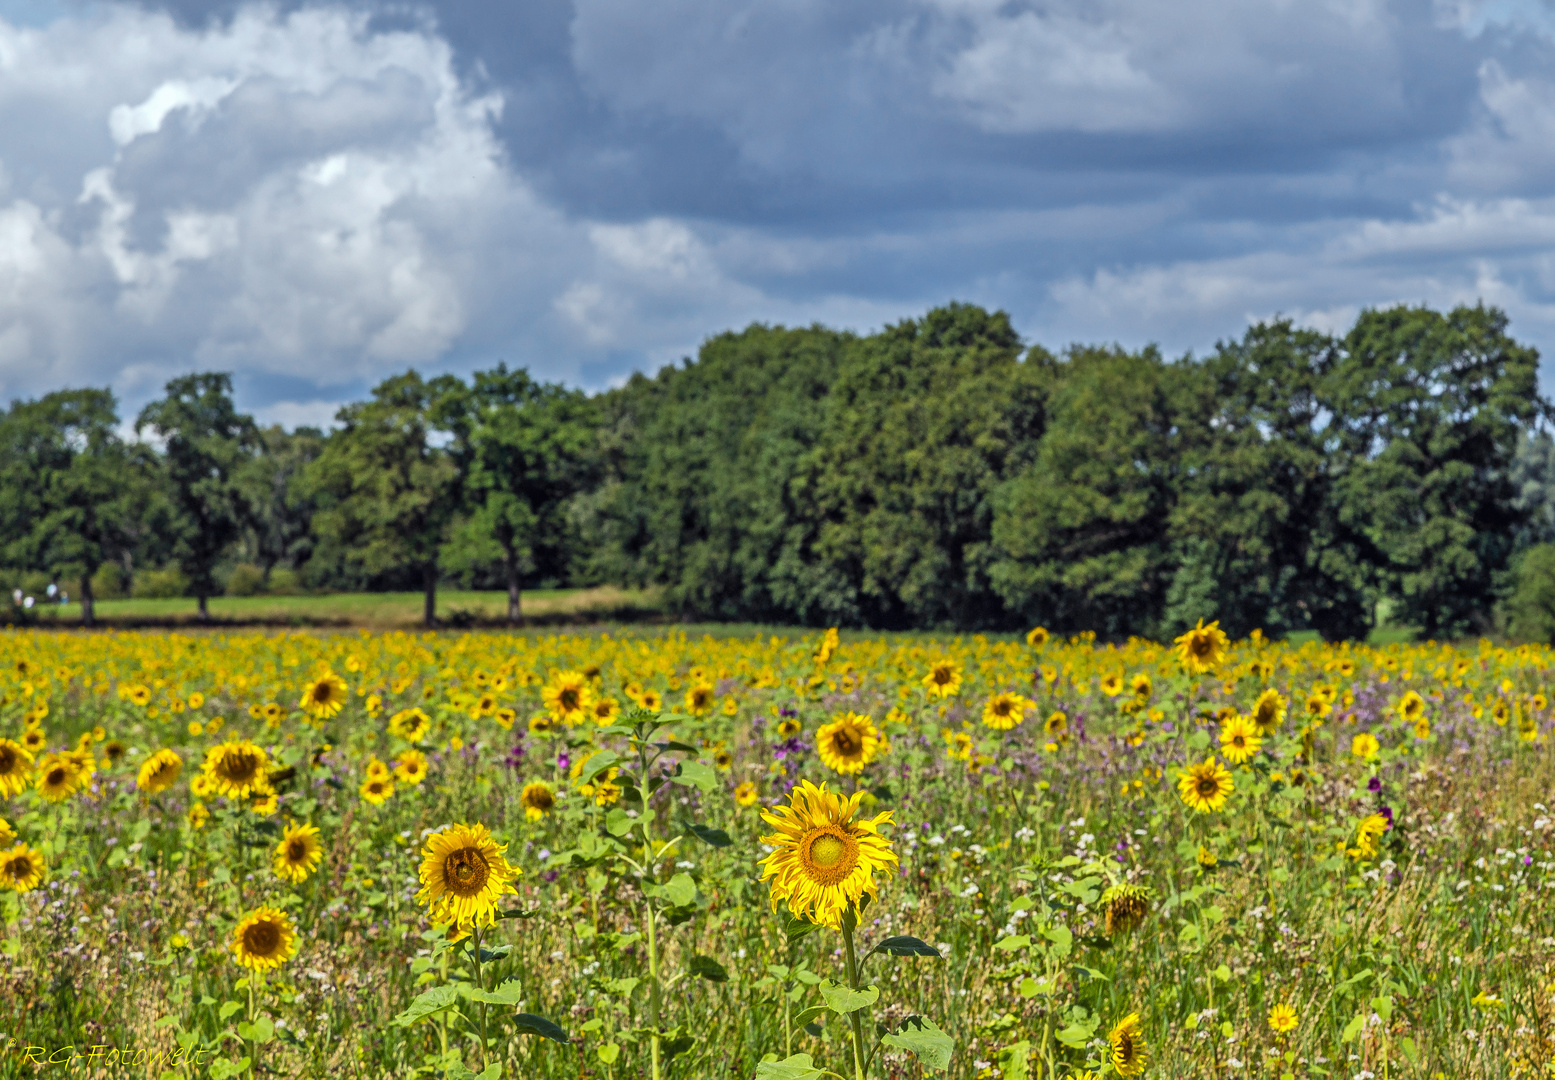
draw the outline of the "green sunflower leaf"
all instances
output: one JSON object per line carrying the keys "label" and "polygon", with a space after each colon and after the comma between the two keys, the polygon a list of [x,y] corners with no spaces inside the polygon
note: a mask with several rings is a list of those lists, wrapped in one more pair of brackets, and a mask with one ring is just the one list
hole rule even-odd
{"label": "green sunflower leaf", "polygon": [[571,1041],[566,1032],[553,1022],[535,1014],[520,1012],[514,1017],[518,1032],[522,1034],[532,1034],[565,1044]]}
{"label": "green sunflower leaf", "polygon": [[687,964],[687,974],[720,983],[728,981],[728,972],[721,964],[709,957],[698,955],[691,957]]}
{"label": "green sunflower leaf", "polygon": [[955,1044],[953,1039],[929,1020],[918,1016],[912,1016],[907,1018],[896,1033],[884,1036],[881,1041],[882,1045],[907,1051],[912,1054],[927,1068],[944,1071],[948,1069]]}
{"label": "green sunflower leaf", "polygon": [[730,846],[733,842],[728,833],[724,830],[693,823],[687,826],[688,831],[699,839],[713,847],[721,848]]}
{"label": "green sunflower leaf", "polygon": [[873,986],[857,990],[825,980],[821,982],[819,989],[823,999],[831,1010],[840,1015],[847,1015],[872,1005],[879,999],[879,989]]}
{"label": "green sunflower leaf", "polygon": [[755,1080],[816,1080],[823,1075],[823,1070],[815,1066],[810,1054],[796,1054],[780,1061],[758,1063],[755,1074]]}
{"label": "green sunflower leaf", "polygon": [[470,987],[464,989],[465,996],[474,1001],[490,1004],[507,1005],[517,1005],[523,997],[522,987],[518,979],[508,979],[493,991],[486,991]]}
{"label": "green sunflower leaf", "polygon": [[918,938],[912,936],[902,935],[886,938],[880,942],[866,955],[865,959],[878,952],[894,956],[942,957],[937,949]]}
{"label": "green sunflower leaf", "polygon": [[425,1017],[438,1013],[455,1005],[460,997],[459,987],[446,985],[434,987],[422,993],[415,998],[407,1009],[395,1016],[391,1022],[398,1026],[405,1027]]}
{"label": "green sunflower leaf", "polygon": [[695,761],[682,761],[672,778],[674,782],[683,786],[692,786],[707,794],[711,793],[717,785],[717,773],[711,766]]}

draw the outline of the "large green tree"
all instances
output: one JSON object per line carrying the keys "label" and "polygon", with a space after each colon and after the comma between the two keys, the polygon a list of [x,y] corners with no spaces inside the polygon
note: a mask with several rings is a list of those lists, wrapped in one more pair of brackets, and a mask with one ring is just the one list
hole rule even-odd
{"label": "large green tree", "polygon": [[163,553],[178,563],[196,597],[200,620],[209,620],[208,598],[217,591],[216,566],[252,520],[252,506],[243,479],[244,469],[261,444],[253,419],[238,412],[233,403],[231,376],[225,373],[199,373],[175,378],[166,384],[164,397],[145,406],[136,421],[137,434],[149,429],[162,444],[162,471],[170,512],[167,517]]}
{"label": "large green tree", "polygon": [[119,421],[113,394],[105,388],[58,391],[35,401],[15,401],[0,421],[0,529],[4,535],[6,561],[12,565],[42,570],[54,577],[79,579],[83,624],[96,622],[92,578],[102,565],[125,556],[137,542],[144,510],[144,455],[125,445],[117,433]]}
{"label": "large green tree", "polygon": [[508,622],[517,624],[522,618],[520,592],[523,576],[541,568],[553,575],[566,570],[569,533],[566,510],[569,501],[590,483],[598,437],[595,410],[587,394],[558,385],[535,382],[525,370],[510,371],[503,365],[474,375],[472,385],[441,396],[434,406],[435,421],[455,435],[448,449],[463,483],[463,512],[449,543],[449,559],[469,565],[499,562],[508,595]]}
{"label": "large green tree", "polygon": [[302,426],[289,433],[277,424],[258,432],[260,451],[249,460],[240,478],[253,513],[244,542],[245,553],[268,574],[279,564],[295,568],[307,562],[314,542],[312,530],[315,503],[305,481],[306,468],[322,454],[326,438],[321,430]]}
{"label": "large green tree", "polygon": [[450,375],[427,381],[413,370],[386,380],[373,389],[371,400],[343,406],[336,417],[340,426],[328,439],[319,457],[305,468],[307,494],[318,502],[313,528],[334,557],[363,575],[363,580],[408,572],[418,579],[424,594],[424,622],[435,625],[439,558],[460,502],[460,472],[454,460],[438,443],[450,433],[437,429],[433,418],[445,398],[463,393],[463,383]]}

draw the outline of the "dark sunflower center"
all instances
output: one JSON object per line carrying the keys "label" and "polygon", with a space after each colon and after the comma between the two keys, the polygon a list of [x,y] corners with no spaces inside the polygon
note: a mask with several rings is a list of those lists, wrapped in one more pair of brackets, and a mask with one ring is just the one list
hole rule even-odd
{"label": "dark sunflower center", "polygon": [[259,759],[254,755],[246,751],[239,751],[227,755],[222,761],[222,773],[229,782],[241,784],[251,781],[257,773],[259,766]]}
{"label": "dark sunflower center", "polygon": [[559,700],[563,708],[568,711],[575,710],[578,706],[578,694],[576,690],[571,689],[567,689],[562,691],[559,696]]}
{"label": "dark sunflower center", "polygon": [[261,921],[253,924],[244,930],[243,941],[246,951],[253,955],[261,958],[270,956],[277,952],[281,944],[281,935],[279,927],[270,921]]}
{"label": "dark sunflower center", "polygon": [[859,752],[859,745],[847,731],[839,731],[834,734],[833,739],[834,750],[841,756],[852,756]]}
{"label": "dark sunflower center", "polygon": [[15,769],[18,759],[14,751],[8,747],[4,746],[0,746],[0,775],[7,775]]}
{"label": "dark sunflower center", "polygon": [[1136,1059],[1136,1048],[1131,1034],[1125,1033],[1119,1037],[1117,1050],[1117,1054],[1123,1063],[1130,1064]]}
{"label": "dark sunflower center", "polygon": [[17,880],[30,876],[33,868],[30,859],[26,856],[18,856],[9,861],[5,867],[5,875]]}
{"label": "dark sunflower center", "polygon": [[287,856],[290,861],[295,863],[304,861],[307,857],[308,851],[306,843],[299,839],[294,839],[288,844],[287,851]]}
{"label": "dark sunflower center", "polygon": [[47,773],[46,778],[47,785],[52,787],[57,786],[61,786],[67,782],[70,771],[62,766],[56,766]]}
{"label": "dark sunflower center", "polygon": [[1209,798],[1218,792],[1219,788],[1218,782],[1214,777],[1206,776],[1199,779],[1196,786],[1197,793],[1204,798]]}
{"label": "dark sunflower center", "polygon": [[1008,716],[1012,710],[1012,704],[1006,701],[997,701],[994,706],[994,711],[996,715],[1003,717]]}
{"label": "dark sunflower center", "polygon": [[465,848],[447,855],[444,864],[444,876],[450,891],[461,897],[469,897],[479,894],[485,886],[490,876],[490,867],[482,853],[474,848]]}
{"label": "dark sunflower center", "polygon": [[933,677],[935,682],[940,685],[948,684],[951,680],[951,672],[945,668],[936,668]]}
{"label": "dark sunflower center", "polygon": [[1211,654],[1213,646],[1208,637],[1204,635],[1194,635],[1189,641],[1189,651],[1196,657],[1202,658]]}
{"label": "dark sunflower center", "polygon": [[857,840],[838,826],[828,825],[815,829],[800,844],[801,864],[811,879],[822,885],[835,885],[846,879],[858,864],[860,850]]}

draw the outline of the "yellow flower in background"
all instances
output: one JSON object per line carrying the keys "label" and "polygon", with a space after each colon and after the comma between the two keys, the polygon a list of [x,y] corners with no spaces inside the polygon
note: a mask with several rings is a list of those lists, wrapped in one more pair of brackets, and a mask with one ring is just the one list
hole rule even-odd
{"label": "yellow flower in background", "polygon": [[1387,817],[1379,813],[1375,813],[1361,820],[1357,827],[1356,846],[1348,852],[1353,858],[1372,858],[1379,852],[1379,839],[1390,827]]}
{"label": "yellow flower in background", "polygon": [[1400,719],[1409,724],[1413,724],[1418,720],[1424,718],[1426,710],[1426,703],[1418,692],[1412,690],[1407,692],[1400,700],[1397,706]]}
{"label": "yellow flower in background", "polygon": [[1219,628],[1217,620],[1205,626],[1201,618],[1197,626],[1175,639],[1174,644],[1180,665],[1190,674],[1204,674],[1216,670],[1222,663],[1228,651],[1229,643],[1227,636]]}
{"label": "yellow flower in background", "polygon": [[1116,697],[1122,692],[1124,685],[1124,680],[1121,673],[1111,672],[1101,678],[1099,686],[1102,693],[1109,697]]}
{"label": "yellow flower in background", "polygon": [[148,794],[155,794],[168,790],[175,784],[182,772],[183,762],[177,753],[170,749],[163,749],[148,757],[138,770],[136,783],[139,790]]}
{"label": "yellow flower in background", "polygon": [[394,795],[395,789],[393,781],[386,776],[380,777],[369,777],[359,786],[359,794],[363,800],[374,806],[381,806]]}
{"label": "yellow flower in background", "polygon": [[208,821],[210,816],[209,811],[202,802],[195,801],[190,807],[186,815],[187,820],[192,828],[196,830],[202,829]]}
{"label": "yellow flower in background", "polygon": [[615,723],[620,714],[620,704],[614,697],[600,697],[594,701],[591,711],[592,718],[598,726],[608,726]]}
{"label": "yellow flower in background", "polygon": [[881,826],[893,823],[890,810],[865,820],[857,815],[864,793],[859,791],[849,798],[802,780],[790,793],[789,805],[762,812],[762,819],[777,830],[759,840],[774,849],[763,861],[762,881],[770,881],[773,911],[784,901],[795,916],[838,929],[844,911],[857,906],[863,895],[878,896],[875,873],[889,874],[899,862],[888,841],[878,833]]}
{"label": "yellow flower in background", "polygon": [[540,820],[554,808],[556,800],[552,789],[544,782],[534,782],[525,786],[520,797],[520,802],[528,820]]}
{"label": "yellow flower in background", "polygon": [[1235,788],[1231,774],[1212,756],[1199,764],[1193,765],[1178,775],[1178,789],[1182,801],[1196,812],[1215,812],[1223,808]]}
{"label": "yellow flower in background", "polygon": [[241,965],[255,972],[262,972],[278,968],[296,955],[299,940],[290,918],[282,910],[264,905],[245,917],[234,930],[230,950]]}
{"label": "yellow flower in background", "polygon": [[247,740],[235,740],[207,749],[201,772],[207,780],[213,793],[232,799],[246,799],[250,794],[268,792],[268,756],[266,750]]}
{"label": "yellow flower in background", "polygon": [[391,772],[390,767],[374,755],[369,757],[364,769],[364,775],[368,778],[384,779],[389,777]]}
{"label": "yellow flower in background", "polygon": [[922,678],[921,683],[930,698],[945,699],[958,694],[962,684],[962,676],[959,666],[946,660],[933,665],[927,674]]}
{"label": "yellow flower in background", "polygon": [[47,744],[47,736],[41,729],[30,728],[22,733],[21,744],[28,753],[35,755],[42,752]]}
{"label": "yellow flower in background", "polygon": [[1053,711],[1044,723],[1044,733],[1050,736],[1062,737],[1067,735],[1069,725],[1067,714],[1062,711]]}
{"label": "yellow flower in background", "polygon": [[37,888],[43,881],[47,872],[47,864],[42,854],[24,843],[18,843],[10,849],[0,854],[0,890],[24,893]]}
{"label": "yellow flower in background", "polygon": [[418,877],[422,887],[416,899],[428,905],[433,922],[469,923],[489,926],[494,923],[497,903],[502,895],[517,893],[512,882],[520,873],[505,860],[506,845],[498,845],[485,825],[457,823],[446,827],[430,836],[424,845]]}
{"label": "yellow flower in background", "polygon": [[1033,704],[1020,695],[1006,692],[993,695],[985,705],[982,714],[982,724],[996,730],[1009,731],[1023,722],[1025,710]]}
{"label": "yellow flower in background", "polygon": [[1044,627],[1038,626],[1029,631],[1025,638],[1028,646],[1039,649],[1045,647],[1050,638],[1049,631]]}
{"label": "yellow flower in background", "polygon": [[1276,1003],[1268,1014],[1267,1021],[1269,1026],[1276,1034],[1283,1035],[1295,1029],[1298,1025],[1298,1018],[1294,1009],[1286,1003]]}
{"label": "yellow flower in background", "polygon": [[349,696],[349,690],[342,679],[329,670],[325,670],[315,681],[307,684],[299,702],[299,707],[317,719],[326,719],[334,717],[342,710]]}
{"label": "yellow flower in background", "polygon": [[33,754],[21,744],[9,739],[0,738],[0,797],[8,798],[17,796],[30,784],[33,767]]}
{"label": "yellow flower in background", "polygon": [[391,734],[408,742],[414,743],[422,740],[430,730],[431,722],[427,714],[417,706],[396,712],[389,720],[388,729]]}
{"label": "yellow flower in background", "polygon": [[6,819],[0,816],[0,844],[5,844],[15,840],[17,835],[14,829]]}
{"label": "yellow flower in background", "polygon": [[1363,732],[1353,737],[1350,751],[1353,756],[1365,760],[1369,760],[1376,757],[1380,751],[1380,743],[1370,732]]}
{"label": "yellow flower in background", "polygon": [[1138,1013],[1131,1013],[1111,1029],[1107,1037],[1110,1062],[1114,1072],[1123,1077],[1139,1076],[1143,1073],[1148,1063],[1148,1049],[1141,1031],[1141,1022]]}
{"label": "yellow flower in background", "polygon": [[685,711],[694,716],[703,716],[712,711],[715,701],[714,687],[706,683],[700,683],[690,688],[686,693],[684,700]]}
{"label": "yellow flower in background", "polygon": [[1263,691],[1254,704],[1248,715],[1255,725],[1261,738],[1271,735],[1284,723],[1288,704],[1287,699],[1271,688]]}
{"label": "yellow flower in background", "polygon": [[593,694],[587,676],[578,671],[560,671],[553,674],[551,681],[543,688],[542,699],[546,708],[554,718],[570,727],[579,723],[587,714],[592,703]]}
{"label": "yellow flower in background", "polygon": [[51,802],[60,803],[83,788],[85,779],[77,762],[67,754],[53,753],[44,757],[39,763],[37,772],[36,789],[43,798]]}
{"label": "yellow flower in background", "polygon": [[277,876],[294,884],[300,884],[317,869],[322,861],[323,856],[319,830],[310,824],[300,824],[292,823],[284,830],[282,839],[272,853],[272,867]]}
{"label": "yellow flower in background", "polygon": [[1249,718],[1236,716],[1226,722],[1222,727],[1220,733],[1221,753],[1234,764],[1242,764],[1256,754],[1261,747],[1261,741],[1256,724]]}
{"label": "yellow flower in background", "polygon": [[734,792],[734,800],[739,807],[746,808],[755,805],[759,800],[759,790],[754,782],[745,781],[736,785]]}
{"label": "yellow flower in background", "polygon": [[429,768],[427,757],[418,750],[410,749],[399,754],[394,761],[393,773],[396,779],[413,786],[422,783],[428,774]]}
{"label": "yellow flower in background", "polygon": [[822,762],[828,768],[845,775],[860,773],[879,754],[882,744],[880,734],[869,717],[850,712],[838,716],[818,730],[816,740],[817,749]]}
{"label": "yellow flower in background", "polygon": [[205,704],[205,698],[203,694],[199,692],[194,692],[188,695],[187,702],[188,709],[200,709]]}

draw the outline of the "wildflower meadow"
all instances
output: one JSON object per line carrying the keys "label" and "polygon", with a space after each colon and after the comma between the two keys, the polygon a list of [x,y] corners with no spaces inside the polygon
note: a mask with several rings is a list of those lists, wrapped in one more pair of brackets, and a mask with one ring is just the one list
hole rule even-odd
{"label": "wildflower meadow", "polygon": [[651,629],[562,633],[5,633],[0,700],[0,1076],[200,1077],[841,1078],[1451,1078],[1555,1077],[1555,869],[1549,647],[1470,642],[1373,646],[1230,639],[1203,622],[1174,641],[1103,644],[1090,637],[783,634],[714,637]]}

